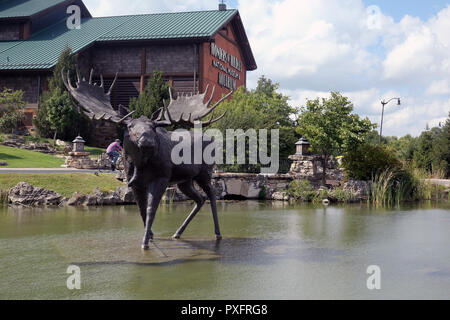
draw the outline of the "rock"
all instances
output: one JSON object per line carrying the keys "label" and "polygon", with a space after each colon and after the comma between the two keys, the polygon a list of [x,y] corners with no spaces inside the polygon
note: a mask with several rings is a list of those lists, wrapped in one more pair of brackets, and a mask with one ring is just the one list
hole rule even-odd
{"label": "rock", "polygon": [[88,206],[96,206],[98,204],[97,201],[97,196],[93,194],[88,194],[85,199],[83,203],[83,205]]}
{"label": "rock", "polygon": [[119,171],[118,170],[115,176],[116,179],[123,182],[124,181],[126,180],[126,176],[124,171],[122,170]]}
{"label": "rock", "polygon": [[88,152],[70,152],[68,157],[66,159],[65,165],[70,168],[83,169],[97,169],[97,162],[91,159]]}
{"label": "rock", "polygon": [[0,166],[7,166],[8,165],[7,161],[0,161]]}
{"label": "rock", "polygon": [[126,186],[121,186],[117,188],[117,192],[119,196],[120,201],[125,204],[134,203],[135,201],[134,195],[132,189]]}
{"label": "rock", "polygon": [[63,141],[59,139],[57,139],[55,143],[57,144],[55,145],[62,146],[66,146],[66,142]]}
{"label": "rock", "polygon": [[283,201],[288,201],[290,200],[290,196],[285,192],[274,192],[272,195],[272,200]]}
{"label": "rock", "polygon": [[113,205],[120,204],[120,198],[118,193],[113,191],[109,192],[99,192],[98,188],[94,191],[94,195],[96,198],[96,204],[101,206],[106,205]]}
{"label": "rock", "polygon": [[368,183],[366,181],[352,180],[348,180],[344,185],[343,190],[346,191],[350,191],[353,195],[354,198],[358,200],[366,199],[368,194],[367,195],[368,189]]}
{"label": "rock", "polygon": [[66,205],[70,206],[74,206],[83,205],[86,199],[86,195],[79,194],[78,192],[75,192],[71,198],[66,202]]}
{"label": "rock", "polygon": [[19,182],[16,186],[9,190],[8,196],[9,202],[15,205],[35,206],[44,205],[59,205],[63,199],[62,195],[59,194],[51,190],[47,190],[39,187],[35,187],[25,182]]}

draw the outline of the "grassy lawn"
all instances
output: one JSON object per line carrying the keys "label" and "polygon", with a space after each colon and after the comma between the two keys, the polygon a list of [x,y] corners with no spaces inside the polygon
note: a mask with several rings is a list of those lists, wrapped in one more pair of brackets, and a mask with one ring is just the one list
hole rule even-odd
{"label": "grassy lawn", "polygon": [[101,154],[106,152],[106,149],[94,147],[85,146],[85,151],[90,153],[89,157],[90,156],[92,158],[99,158]]}
{"label": "grassy lawn", "polygon": [[5,168],[61,168],[61,165],[64,164],[65,160],[54,156],[42,153],[21,149],[8,147],[0,145],[0,160],[8,161],[8,166]]}
{"label": "grassy lawn", "polygon": [[0,173],[0,189],[4,191],[14,187],[19,182],[26,182],[36,187],[40,187],[57,192],[66,197],[72,196],[74,192],[78,192],[84,194],[92,193],[94,189],[98,187],[102,191],[110,191],[115,190],[118,186],[122,186],[124,185],[111,174],[101,174],[97,176],[92,173],[52,173],[48,174],[24,173]]}

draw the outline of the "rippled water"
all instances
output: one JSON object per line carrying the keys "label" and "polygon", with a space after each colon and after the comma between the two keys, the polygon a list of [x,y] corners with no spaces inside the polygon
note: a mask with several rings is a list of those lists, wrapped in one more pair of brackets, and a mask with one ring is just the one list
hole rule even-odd
{"label": "rippled water", "polygon": [[[281,203],[261,202],[218,203],[221,227],[224,238],[221,242],[214,241],[212,219],[209,208],[205,206],[186,231],[182,240],[174,241],[169,238],[185,218],[191,208],[191,204],[175,204],[162,206],[157,215],[153,229],[156,239],[150,250],[145,252],[140,249],[143,227],[136,207],[29,209],[0,208],[0,299],[24,298],[29,299],[310,299],[417,299],[450,299],[450,205],[446,203],[410,205],[395,209],[376,209],[361,205],[329,207],[305,205],[294,206]],[[69,290],[66,285],[68,265],[79,265],[81,272],[81,290]],[[381,269],[381,290],[368,290],[366,283],[369,276],[366,272],[368,265],[378,265]]]}

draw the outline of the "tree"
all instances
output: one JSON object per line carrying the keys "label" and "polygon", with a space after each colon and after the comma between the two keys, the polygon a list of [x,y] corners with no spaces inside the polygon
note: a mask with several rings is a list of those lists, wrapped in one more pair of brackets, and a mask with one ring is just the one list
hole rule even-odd
{"label": "tree", "polygon": [[20,126],[22,121],[24,118],[24,114],[23,110],[26,104],[23,100],[23,91],[19,90],[14,92],[12,89],[5,89],[0,93],[0,132],[5,133],[13,133]]}
{"label": "tree", "polygon": [[[295,143],[298,138],[293,127],[295,127],[295,121],[296,109],[290,106],[288,103],[289,98],[277,92],[279,85],[263,77],[258,81],[258,87],[254,90],[249,91],[242,87],[236,90],[229,101],[224,101],[221,105],[217,107],[215,114],[219,115],[227,111],[225,117],[211,126],[212,128],[219,129],[225,138],[227,129],[241,129],[244,131],[251,129],[266,129],[270,132],[271,128],[280,130],[279,148],[281,160],[285,159],[294,152],[295,148]],[[234,170],[242,170],[241,165],[234,168],[226,168]],[[248,144],[245,151],[248,152]]]}
{"label": "tree", "polygon": [[74,109],[70,100],[69,95],[67,91],[61,93],[57,90],[54,90],[52,96],[46,101],[47,113],[47,120],[50,124],[52,130],[54,130],[54,139],[56,141],[57,133],[62,131],[66,128],[71,126],[76,121],[77,113]]}
{"label": "tree", "polygon": [[39,136],[44,137],[53,137],[55,140],[57,135],[62,139],[71,141],[74,137],[82,132],[85,139],[89,141],[92,126],[91,121],[75,110],[79,107],[68,93],[62,81],[61,72],[64,69],[66,75],[68,70],[73,84],[77,79],[76,72],[77,60],[77,56],[72,53],[70,48],[66,47],[59,57],[58,61],[53,70],[53,75],[49,80],[49,90],[42,93],[39,108],[36,117],[33,122]]}
{"label": "tree", "polygon": [[301,108],[301,113],[298,119],[298,123],[297,132],[309,140],[312,146],[312,150],[322,155],[322,163],[323,169],[322,184],[325,185],[326,179],[326,165],[331,155],[340,155],[347,151],[353,150],[366,140],[367,136],[376,125],[370,122],[369,118],[360,119],[358,115],[352,114],[353,109],[353,105],[348,98],[343,96],[337,92],[330,92],[332,97],[312,100],[307,100],[306,106]]}
{"label": "tree", "polygon": [[430,130],[425,131],[418,137],[417,149],[414,153],[414,163],[416,167],[424,169],[429,172],[433,172],[436,163],[436,159],[434,153],[434,146],[436,143],[441,130],[440,128],[433,128]]}
{"label": "tree", "polygon": [[68,70],[71,76],[72,83],[77,80],[76,75],[77,69],[76,71],[77,65],[77,55],[72,53],[71,47],[66,46],[59,56],[58,61],[53,70],[53,75],[49,81],[49,91],[51,92],[56,89],[63,90],[65,91],[65,87],[61,75],[63,69],[67,75]]}
{"label": "tree", "polygon": [[417,148],[417,143],[418,139],[408,134],[398,139],[398,138],[394,137],[388,137],[390,138],[387,143],[389,149],[401,160],[405,162],[411,162],[413,159],[414,153]]}
{"label": "tree", "polygon": [[169,98],[169,91],[168,91],[170,87],[167,81],[164,80],[160,71],[153,71],[142,94],[137,98],[131,98],[129,106],[131,111],[136,111],[133,115],[134,118],[138,118],[143,115],[149,117],[158,109],[163,106],[164,100]]}
{"label": "tree", "polygon": [[431,173],[436,173],[440,171],[443,175],[448,176],[450,173],[450,113],[443,128],[435,127],[421,133],[416,142],[417,146],[413,156],[414,166],[424,169]]}
{"label": "tree", "polygon": [[439,163],[439,167],[444,173],[447,178],[450,176],[450,111],[444,126],[443,127],[439,136],[436,140],[435,151],[435,155]]}

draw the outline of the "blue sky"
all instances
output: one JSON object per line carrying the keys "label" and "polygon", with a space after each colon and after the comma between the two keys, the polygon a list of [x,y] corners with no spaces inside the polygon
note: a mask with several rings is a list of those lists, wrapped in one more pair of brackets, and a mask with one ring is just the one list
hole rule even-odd
{"label": "blue sky", "polygon": [[363,0],[363,3],[367,6],[372,5],[376,5],[385,13],[393,17],[396,22],[400,21],[406,14],[417,17],[419,17],[423,20],[427,20],[441,10],[447,6],[450,2],[445,0],[377,0]]}
{"label": "blue sky", "polygon": [[[258,67],[257,71],[248,72],[247,87],[254,88],[259,77],[263,75],[280,84],[280,90],[290,97],[290,102],[295,108],[304,105],[307,99],[329,96],[330,91],[338,91],[349,97],[353,101],[356,113],[379,124],[381,109],[380,100],[398,96],[402,97],[402,106],[387,105],[383,130],[384,134],[401,136],[407,134],[419,135],[427,125],[434,126],[446,120],[450,107],[450,0],[259,0],[226,0],[227,7],[239,9]],[[83,0],[94,16],[100,16],[217,9],[219,0]]]}

